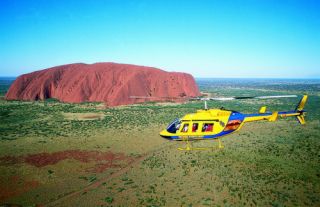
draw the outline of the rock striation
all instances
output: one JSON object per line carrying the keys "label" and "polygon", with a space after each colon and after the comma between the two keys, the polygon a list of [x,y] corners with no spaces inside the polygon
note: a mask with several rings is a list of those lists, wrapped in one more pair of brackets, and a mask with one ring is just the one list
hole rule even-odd
{"label": "rock striation", "polygon": [[134,96],[159,97],[166,97],[179,101],[178,97],[195,97],[201,95],[194,79],[190,74],[177,72],[167,72],[156,68],[124,64],[110,63],[106,63],[84,64],[80,63],[64,65],[33,72],[19,76],[10,87],[5,97],[8,100],[44,100],[50,98],[58,99],[59,101],[71,103],[92,102],[103,102],[108,106],[114,106],[132,104],[145,101],[156,101],[164,99],[134,99],[129,97]]}

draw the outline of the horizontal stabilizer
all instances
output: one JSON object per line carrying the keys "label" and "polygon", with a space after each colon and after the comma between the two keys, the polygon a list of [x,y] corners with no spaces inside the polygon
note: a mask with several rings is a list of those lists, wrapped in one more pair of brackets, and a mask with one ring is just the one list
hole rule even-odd
{"label": "horizontal stabilizer", "polygon": [[269,119],[269,121],[273,121],[272,122],[277,120],[278,114],[278,112],[273,112]]}

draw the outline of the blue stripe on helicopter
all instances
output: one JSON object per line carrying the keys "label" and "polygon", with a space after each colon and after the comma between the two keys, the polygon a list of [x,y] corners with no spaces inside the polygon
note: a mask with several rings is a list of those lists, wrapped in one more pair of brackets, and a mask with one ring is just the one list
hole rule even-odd
{"label": "blue stripe on helicopter", "polygon": [[304,110],[302,111],[297,111],[291,110],[293,111],[286,111],[278,112],[278,114],[290,114],[294,113],[305,112]]}
{"label": "blue stripe on helicopter", "polygon": [[228,122],[234,120],[240,120],[242,122],[245,116],[244,115],[244,114],[237,112],[232,112],[229,118]]}
{"label": "blue stripe on helicopter", "polygon": [[270,112],[266,112],[268,113],[263,113],[249,114],[245,114],[245,117],[250,117],[261,116],[272,115],[272,113]]}
{"label": "blue stripe on helicopter", "polygon": [[[207,139],[220,137],[221,136],[226,135],[235,131],[236,130],[230,130],[228,131],[223,131],[217,134],[211,135],[198,136],[200,137],[199,138]],[[181,137],[177,136],[172,136],[170,137],[167,138],[174,140],[174,139],[178,139]]]}
{"label": "blue stripe on helicopter", "polygon": [[[268,113],[263,113],[249,114],[244,114],[245,117],[250,117],[261,116],[272,115],[272,112],[266,112]],[[298,112],[293,110],[291,111],[284,111],[278,112],[279,115],[286,114],[291,114],[296,113]]]}

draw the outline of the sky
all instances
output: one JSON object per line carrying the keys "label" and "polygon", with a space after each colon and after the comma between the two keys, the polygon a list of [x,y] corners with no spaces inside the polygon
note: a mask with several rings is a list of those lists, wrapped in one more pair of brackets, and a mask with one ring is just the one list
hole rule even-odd
{"label": "sky", "polygon": [[195,77],[226,78],[320,78],[320,1],[303,0],[299,1],[291,0],[194,0],[182,0],[178,1],[170,0],[103,0],[86,1],[78,0],[0,0],[0,76],[16,76],[33,71],[64,64],[75,63],[116,62],[156,67],[169,71],[187,72]]}

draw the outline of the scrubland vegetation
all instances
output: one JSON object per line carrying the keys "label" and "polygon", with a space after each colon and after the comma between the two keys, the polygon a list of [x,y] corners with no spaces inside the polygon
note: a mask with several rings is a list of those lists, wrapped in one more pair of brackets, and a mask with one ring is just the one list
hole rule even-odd
{"label": "scrubland vegetation", "polygon": [[[5,101],[3,97],[8,85],[0,83],[0,169],[0,205],[6,203],[33,206],[40,204],[51,206],[320,206],[320,102],[319,89],[320,83],[316,81],[251,80],[247,81],[227,80],[201,80],[197,82],[202,90],[217,96],[241,96],[295,94],[299,95],[308,94],[306,125],[302,126],[293,118],[280,119],[276,122],[247,123],[240,132],[221,138],[226,148],[203,151],[182,152],[175,149],[184,143],[165,140],[158,135],[159,131],[175,118],[202,108],[203,102],[191,102],[180,104],[166,104],[150,103],[112,108],[103,108],[100,103],[67,104],[53,99],[35,102],[13,101]],[[208,102],[210,108],[218,108],[222,107],[246,113],[256,113],[262,105],[266,105],[269,111],[293,110],[300,98],[253,100],[244,100],[224,102]],[[192,142],[196,146],[216,146],[215,140]]]}

